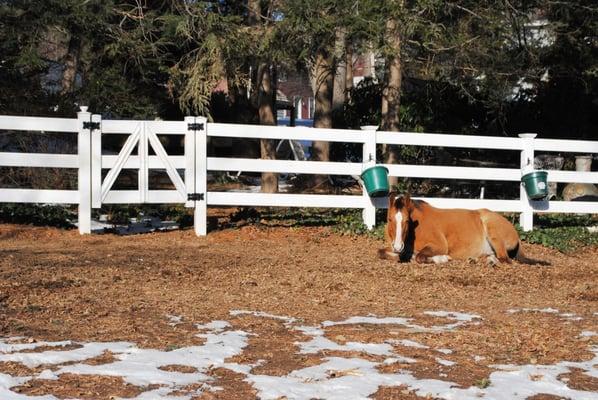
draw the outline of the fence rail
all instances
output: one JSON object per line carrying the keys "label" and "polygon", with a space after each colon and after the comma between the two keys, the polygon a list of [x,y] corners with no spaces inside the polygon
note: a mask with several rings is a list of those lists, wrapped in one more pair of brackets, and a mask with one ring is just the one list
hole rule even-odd
{"label": "fence rail", "polygon": [[[598,142],[545,139],[537,139],[531,134],[522,134],[519,138],[328,129],[209,123],[202,117],[186,117],[184,121],[134,121],[104,120],[82,108],[76,119],[0,116],[0,131],[65,132],[77,135],[78,154],[0,152],[0,167],[70,168],[78,170],[78,190],[0,189],[0,202],[79,204],[79,229],[81,233],[91,233],[91,209],[107,204],[146,203],[184,204],[195,209],[195,230],[198,235],[206,235],[207,206],[256,206],[342,208],[363,209],[363,222],[371,228],[375,225],[375,209],[387,207],[386,199],[370,199],[366,193],[359,195],[276,194],[207,191],[207,171],[235,171],[358,176],[365,167],[376,164],[376,146],[383,144],[505,150],[520,152],[520,168],[493,168],[400,164],[386,165],[391,176],[421,178],[519,182],[523,173],[528,170],[536,151],[593,154],[598,153]],[[326,162],[207,157],[207,137],[232,137],[237,138],[322,141],[362,144],[362,162]],[[436,206],[450,208],[486,208],[501,212],[521,213],[520,221],[525,230],[533,229],[533,213],[549,212],[566,213],[598,213],[598,202],[529,201],[522,187],[519,199],[504,200],[447,198],[421,198]],[[563,171],[550,170],[547,175],[550,182],[598,183],[598,172]],[[138,169],[138,190],[115,190],[112,186],[123,169]],[[102,135],[127,134],[126,142],[118,155],[102,154]],[[149,190],[149,170],[166,170],[175,190]],[[168,155],[157,135],[180,135],[184,137],[184,155]],[[109,170],[103,179],[102,170]]]}

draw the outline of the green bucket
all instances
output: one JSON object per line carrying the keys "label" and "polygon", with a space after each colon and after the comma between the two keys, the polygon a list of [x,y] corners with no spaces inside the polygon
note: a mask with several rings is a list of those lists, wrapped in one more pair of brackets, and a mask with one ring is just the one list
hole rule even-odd
{"label": "green bucket", "polygon": [[546,171],[535,171],[530,173],[523,175],[521,179],[522,183],[526,190],[528,197],[533,200],[539,200],[547,197],[548,193],[547,175],[548,175]]}
{"label": "green bucket", "polygon": [[382,197],[387,196],[389,192],[388,177],[388,168],[381,166],[374,166],[369,168],[368,168],[362,172],[361,177],[364,183],[364,185],[370,197]]}

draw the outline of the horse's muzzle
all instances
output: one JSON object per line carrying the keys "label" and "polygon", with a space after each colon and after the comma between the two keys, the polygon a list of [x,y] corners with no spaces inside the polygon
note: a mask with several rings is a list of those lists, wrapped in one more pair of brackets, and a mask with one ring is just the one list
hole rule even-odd
{"label": "horse's muzzle", "polygon": [[404,243],[401,243],[399,247],[395,246],[397,245],[393,243],[393,246],[392,246],[395,253],[400,254],[402,253],[405,247]]}

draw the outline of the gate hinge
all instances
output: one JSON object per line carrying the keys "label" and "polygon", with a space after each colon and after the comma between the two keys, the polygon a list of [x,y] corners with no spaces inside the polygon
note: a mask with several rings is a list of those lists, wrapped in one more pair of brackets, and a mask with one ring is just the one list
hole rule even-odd
{"label": "gate hinge", "polygon": [[83,129],[95,130],[99,130],[100,128],[100,122],[90,122],[86,121],[88,122],[83,122]]}
{"label": "gate hinge", "polygon": [[204,124],[202,123],[189,123],[188,126],[188,130],[192,130],[195,131],[200,130],[204,130]]}
{"label": "gate hinge", "polygon": [[188,200],[191,201],[203,201],[204,199],[204,193],[188,193]]}

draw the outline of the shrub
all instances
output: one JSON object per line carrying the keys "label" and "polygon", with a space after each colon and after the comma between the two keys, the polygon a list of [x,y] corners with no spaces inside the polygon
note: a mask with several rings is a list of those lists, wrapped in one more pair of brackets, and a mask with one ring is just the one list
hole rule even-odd
{"label": "shrub", "polygon": [[63,228],[74,228],[75,226],[71,221],[76,220],[77,216],[73,210],[63,206],[53,205],[21,204],[15,204],[10,203],[6,204],[0,204],[0,222],[8,223],[29,224],[40,226],[51,226]]}

